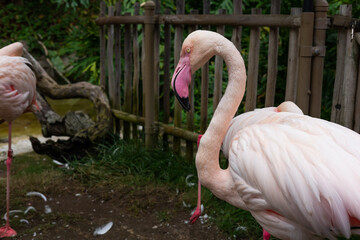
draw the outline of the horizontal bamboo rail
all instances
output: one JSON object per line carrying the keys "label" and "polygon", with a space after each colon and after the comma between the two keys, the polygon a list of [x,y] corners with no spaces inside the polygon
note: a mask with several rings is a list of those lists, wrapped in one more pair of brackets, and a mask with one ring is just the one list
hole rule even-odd
{"label": "horizontal bamboo rail", "polygon": [[[235,26],[242,25],[240,26],[260,27],[264,26],[273,27],[300,27],[301,17],[300,15],[295,16],[287,15],[279,15],[275,14],[269,15],[250,15],[246,14],[238,15],[212,15],[208,14],[196,15],[189,15],[180,14],[176,15],[154,15],[153,18],[146,20],[148,21],[153,21],[153,23],[179,25],[185,24],[186,25],[226,25]],[[120,24],[145,24],[146,19],[145,16],[113,16],[111,17],[101,17],[95,20],[95,23],[99,25]]]}
{"label": "horizontal bamboo rail", "polygon": [[[187,141],[196,142],[198,138],[198,134],[178,127],[174,127],[164,123],[155,121],[154,124],[156,126],[162,130],[167,134],[181,138]],[[145,125],[145,118],[132,114],[117,110],[113,109],[112,110],[112,111],[115,117],[122,120],[140,125]]]}

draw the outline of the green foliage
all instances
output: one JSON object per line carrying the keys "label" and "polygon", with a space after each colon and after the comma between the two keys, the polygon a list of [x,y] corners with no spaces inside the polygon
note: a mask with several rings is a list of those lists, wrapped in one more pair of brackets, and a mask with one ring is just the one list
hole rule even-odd
{"label": "green foliage", "polygon": [[49,57],[57,68],[73,81],[78,81],[82,80],[89,81],[94,83],[98,83],[98,74],[99,48],[98,28],[93,21],[98,17],[98,11],[99,1],[79,0],[65,0],[67,1],[54,0],[50,1],[39,0],[35,1],[23,1],[20,3],[0,3],[0,16],[2,16],[0,24],[1,29],[0,34],[0,47],[15,41],[24,41],[32,54],[36,55],[43,51],[37,41],[42,41],[49,51]]}

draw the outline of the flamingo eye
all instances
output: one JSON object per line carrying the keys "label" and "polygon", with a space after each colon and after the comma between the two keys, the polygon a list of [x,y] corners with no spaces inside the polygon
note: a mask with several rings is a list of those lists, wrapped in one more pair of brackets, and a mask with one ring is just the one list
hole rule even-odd
{"label": "flamingo eye", "polygon": [[190,53],[190,48],[188,48],[190,47],[186,48],[186,52],[189,53]]}

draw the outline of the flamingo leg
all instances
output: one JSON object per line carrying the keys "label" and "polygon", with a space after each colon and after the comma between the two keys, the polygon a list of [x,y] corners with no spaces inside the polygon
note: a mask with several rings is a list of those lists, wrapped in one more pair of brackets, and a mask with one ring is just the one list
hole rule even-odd
{"label": "flamingo leg", "polygon": [[198,195],[197,206],[195,211],[191,217],[190,218],[190,223],[193,224],[195,223],[200,216],[201,214],[201,184],[199,180],[198,183]]}
{"label": "flamingo leg", "polygon": [[263,230],[263,240],[269,240],[270,239],[270,235],[264,228]]}
{"label": "flamingo leg", "polygon": [[7,171],[7,178],[6,197],[6,224],[5,226],[0,228],[0,237],[11,237],[16,235],[17,234],[15,230],[13,230],[10,226],[9,219],[9,215],[10,195],[10,173],[11,165],[13,157],[13,153],[11,147],[11,130],[12,132],[11,125],[12,127],[11,122],[9,122],[8,133],[8,156],[6,161]]}

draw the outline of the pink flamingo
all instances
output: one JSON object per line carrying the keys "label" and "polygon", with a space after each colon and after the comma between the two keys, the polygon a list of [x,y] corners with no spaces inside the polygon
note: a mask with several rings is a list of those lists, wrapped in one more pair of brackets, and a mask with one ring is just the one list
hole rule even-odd
{"label": "pink flamingo", "polygon": [[[360,234],[360,193],[357,186],[360,181],[360,135],[342,126],[323,120],[306,116],[296,111],[296,104],[285,105],[274,108],[260,109],[240,115],[232,120],[244,95],[246,82],[246,69],[241,55],[230,41],[217,33],[199,30],[192,33],[185,39],[182,47],[180,60],[173,77],[172,84],[175,95],[185,109],[189,111],[188,96],[188,87],[192,74],[214,55],[220,55],[225,60],[229,73],[228,87],[215,112],[207,130],[201,139],[196,158],[196,167],[201,184],[208,188],[218,197],[239,208],[250,211],[259,224],[271,234],[282,239],[314,239],[325,238],[334,239],[338,236],[349,238],[351,234]],[[221,146],[229,161],[229,168],[220,169],[218,156]],[[265,230],[263,239],[270,237]]]}
{"label": "pink flamingo", "polygon": [[16,235],[16,231],[10,227],[9,218],[10,186],[10,171],[13,155],[11,147],[11,131],[12,121],[14,120],[27,111],[34,111],[39,108],[36,102],[36,78],[33,71],[29,68],[30,64],[26,59],[21,57],[23,49],[23,45],[20,43],[14,43],[1,49],[0,50],[0,103],[1,101],[0,110],[0,119],[3,119],[8,122],[8,156],[6,161],[7,171],[6,208],[6,225],[0,228],[0,237],[10,237]]}

